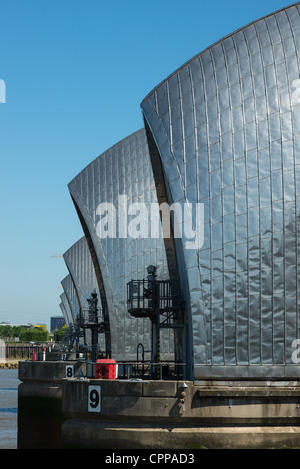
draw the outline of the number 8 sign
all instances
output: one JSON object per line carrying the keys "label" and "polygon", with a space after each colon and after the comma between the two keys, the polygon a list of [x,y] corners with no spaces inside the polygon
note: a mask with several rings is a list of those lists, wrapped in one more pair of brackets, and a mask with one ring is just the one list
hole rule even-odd
{"label": "number 8 sign", "polygon": [[99,386],[88,386],[88,411],[91,412],[100,412],[101,410],[101,387]]}
{"label": "number 8 sign", "polygon": [[66,365],[65,373],[65,377],[68,378],[73,378],[74,373],[74,369],[73,365],[68,365],[67,367]]}

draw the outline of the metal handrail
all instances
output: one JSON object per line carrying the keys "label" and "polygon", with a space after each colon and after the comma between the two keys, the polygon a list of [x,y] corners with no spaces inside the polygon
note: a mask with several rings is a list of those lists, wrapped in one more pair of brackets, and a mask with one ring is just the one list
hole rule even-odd
{"label": "metal handrail", "polygon": [[[126,376],[127,380],[133,379],[129,377],[136,377],[137,373],[139,376],[138,368],[142,368],[143,370],[148,367],[149,371],[154,368],[159,367],[159,380],[163,380],[163,373],[162,373],[164,365],[171,365],[175,367],[183,367],[189,365],[186,363],[179,363],[172,361],[167,361],[153,362],[145,360],[144,362],[134,361],[119,361],[115,364],[111,364],[111,366],[118,366],[118,370],[120,370],[120,366],[124,366],[126,368],[122,374],[123,377]],[[95,378],[95,366],[107,366],[107,364],[103,364],[94,362],[89,362],[93,369],[91,378]],[[174,377],[182,374],[174,372]],[[133,371],[129,371],[131,367]],[[126,378],[122,378],[118,377],[120,379],[126,379]],[[134,366],[136,370],[133,370]],[[101,376],[99,379],[103,379]]]}

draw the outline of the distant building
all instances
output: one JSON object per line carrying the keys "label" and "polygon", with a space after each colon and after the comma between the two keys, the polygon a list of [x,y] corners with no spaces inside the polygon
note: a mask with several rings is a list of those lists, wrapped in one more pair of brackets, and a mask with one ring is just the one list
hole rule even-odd
{"label": "distant building", "polygon": [[65,321],[64,317],[60,316],[55,316],[57,317],[51,317],[50,320],[50,332],[51,332],[56,329],[60,329],[65,325]]}

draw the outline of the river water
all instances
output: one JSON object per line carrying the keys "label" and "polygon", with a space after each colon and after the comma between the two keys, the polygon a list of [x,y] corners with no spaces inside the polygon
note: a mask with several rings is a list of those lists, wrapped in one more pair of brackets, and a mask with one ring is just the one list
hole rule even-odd
{"label": "river water", "polygon": [[17,426],[18,386],[20,382],[18,379],[18,369],[0,369],[0,449],[17,449]]}

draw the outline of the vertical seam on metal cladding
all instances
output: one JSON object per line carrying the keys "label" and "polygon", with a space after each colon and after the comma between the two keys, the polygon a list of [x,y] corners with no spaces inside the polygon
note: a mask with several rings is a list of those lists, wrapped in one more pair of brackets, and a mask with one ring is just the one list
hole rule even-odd
{"label": "vertical seam on metal cladding", "polygon": [[154,92],[155,104],[155,111],[158,117],[158,102],[157,95],[157,91]]}
{"label": "vertical seam on metal cladding", "polygon": [[[237,240],[238,242],[237,235],[237,218],[236,195],[236,167],[235,160],[236,162],[235,143],[234,137],[232,142],[233,148],[233,179],[234,199],[233,203],[234,219],[234,227],[235,233],[234,237],[235,241],[235,272],[234,276],[235,296],[235,307],[236,329],[236,338],[238,340],[238,309],[237,280]],[[238,66],[239,63],[238,57],[235,40],[232,37],[232,42],[235,55]],[[238,341],[236,340],[236,362],[238,365],[240,358]],[[247,351],[248,363],[249,361],[249,340],[247,346]],[[239,85],[241,96],[242,96],[241,84],[239,78]],[[248,195],[246,190],[247,210],[248,208]],[[245,125],[243,121],[243,132],[245,132]]]}
{"label": "vertical seam on metal cladding", "polygon": [[[194,83],[193,76],[190,65],[188,67],[191,86],[191,90],[193,106],[194,131],[195,147],[195,155],[194,155],[196,163],[196,184],[197,202],[200,202],[200,193],[199,186],[200,182],[199,179],[199,153],[198,155],[199,148],[197,130],[196,104],[195,99],[195,88]],[[200,286],[199,286],[201,297],[203,298],[202,274],[201,263],[201,257],[200,250],[196,251],[200,282]],[[205,330],[204,329],[204,334],[206,338],[208,333],[207,329],[207,325],[206,314],[203,306],[203,322]],[[205,358],[207,364],[209,359],[208,354],[207,340],[205,340]],[[197,58],[199,64],[199,68],[203,67],[200,62],[199,58]],[[206,108],[206,103],[205,98],[203,104]],[[203,74],[203,68],[202,70],[202,76]],[[205,225],[205,219],[204,222]]]}
{"label": "vertical seam on metal cladding", "polygon": [[[250,323],[251,325],[250,308],[250,299],[249,295],[250,289],[250,272],[249,235],[249,218],[247,215],[247,239],[246,243],[247,247],[247,289],[248,293],[247,298],[247,304],[248,326],[248,363],[251,364],[252,357],[251,350],[251,330]],[[245,113],[245,99],[242,85],[241,90],[243,98],[243,115],[244,137],[245,146],[244,150],[245,172],[246,199],[247,207],[247,213],[248,211],[248,190],[247,167],[247,141],[245,133],[247,128]],[[251,69],[249,50],[245,33],[246,32],[242,31],[244,41],[246,45],[247,49],[247,57],[249,61],[249,66]],[[260,351],[260,355],[259,359],[261,359],[261,313],[260,315],[260,325],[259,329],[260,339],[259,349]],[[258,183],[259,203],[259,221],[260,219],[260,204],[259,181],[259,177],[257,183]],[[257,122],[255,122],[256,136],[256,141],[258,141],[258,133]],[[261,292],[259,291],[260,302],[261,300]],[[252,84],[253,87],[253,80],[251,76]],[[241,77],[241,71],[240,74]]]}
{"label": "vertical seam on metal cladding", "polygon": [[[180,115],[181,126],[182,140],[183,162],[182,161],[183,168],[183,173],[180,178],[181,182],[183,186],[183,190],[185,199],[187,198],[186,185],[186,164],[185,143],[185,138],[184,119],[183,112],[182,97],[181,82],[180,73],[178,73],[178,85],[179,95]],[[178,173],[180,177],[180,166]]]}
{"label": "vertical seam on metal cladding", "polygon": [[[230,90],[230,80],[228,72],[229,67],[228,63],[228,59],[226,53],[223,42],[221,44],[223,53],[227,79],[228,97],[231,123],[230,121],[231,132],[230,130],[232,140],[231,143],[231,150],[232,162],[234,161],[233,140],[233,107],[232,98]],[[221,164],[222,186],[221,192],[222,202],[222,219],[224,224],[224,193],[223,180],[224,182],[223,173],[223,168],[224,164],[223,155],[223,143],[220,147]],[[237,366],[237,320],[236,303],[235,301],[234,320],[235,325],[234,330],[234,361]],[[224,297],[224,301],[226,297],[225,294],[225,274],[224,270],[225,264],[225,249],[223,249],[223,273]],[[236,233],[235,234],[234,239],[235,261],[236,259]],[[236,232],[235,226],[235,222],[234,225],[233,230]],[[221,142],[223,141],[223,137],[221,135]],[[232,165],[234,169],[234,163]],[[224,303],[224,309],[225,307],[225,301]],[[234,179],[234,173],[233,176]],[[235,264],[236,265],[236,260]]]}
{"label": "vertical seam on metal cladding", "polygon": [[[209,219],[208,223],[209,229],[209,245],[210,267],[209,275],[210,283],[209,308],[209,326],[207,334],[208,334],[210,338],[206,356],[207,364],[213,365],[213,360],[212,345],[213,341],[212,312],[212,242],[211,211],[211,203],[210,196],[211,190],[210,169],[209,146],[208,144],[209,140],[209,133],[208,114],[207,110],[208,106],[207,103],[206,80],[204,69],[201,57],[199,59],[200,67],[202,71],[203,81],[203,92],[205,111],[206,139],[207,165],[208,173],[207,171],[208,181],[208,211]],[[204,318],[206,318],[206,314],[203,310]],[[201,182],[199,179],[199,185]]]}
{"label": "vertical seam on metal cladding", "polygon": [[[218,91],[215,66],[214,57],[210,48],[210,54],[214,80],[215,90],[216,107],[217,115],[217,120],[218,124],[217,125],[219,137],[218,136],[220,142],[221,129],[221,125],[220,121],[221,119],[219,103],[219,98],[218,100],[219,95]],[[222,356],[220,356],[220,360],[224,366],[225,360],[225,334],[224,311],[224,298],[223,300],[223,305],[222,336]],[[222,240],[223,240],[222,244],[224,245],[224,224],[222,219]],[[209,144],[209,159],[211,162],[211,150]],[[213,313],[215,306],[215,302],[214,300],[212,310],[212,316],[213,318]],[[212,278],[212,284],[214,286],[215,278],[216,277]],[[211,204],[213,205],[212,198],[210,193]],[[221,248],[224,250],[224,247]],[[214,252],[214,250],[211,251]],[[212,271],[213,273],[213,268]]]}
{"label": "vertical seam on metal cladding", "polygon": [[[295,284],[296,285],[295,292],[295,311],[296,335],[298,338],[299,330],[298,305],[298,292],[297,288],[298,282],[298,256],[297,243],[298,235],[297,212],[297,200],[296,177],[296,173],[295,144],[295,140],[293,137],[293,151],[294,185],[294,196],[295,204],[294,208],[295,218],[295,255],[296,259],[295,266],[295,273],[296,277]],[[289,16],[286,12],[287,20],[289,23],[292,35],[291,34],[294,46],[296,52],[297,48],[295,41],[295,35],[293,34],[293,30]],[[289,99],[292,106],[293,102],[292,99],[290,86],[288,86]],[[292,118],[292,128],[294,128],[294,123]],[[299,59],[297,63],[299,71]],[[292,131],[292,136],[296,135]],[[292,116],[292,108],[291,110],[291,118]]]}
{"label": "vertical seam on metal cladding", "polygon": [[[259,221],[259,294],[260,317],[259,332],[259,361],[262,365],[263,348],[262,327],[262,258],[261,260],[262,253],[261,230],[261,195],[260,186],[259,163],[259,150],[257,146],[257,163],[258,185]],[[244,37],[247,48],[248,58],[249,58],[250,76],[252,85],[254,106],[255,106],[255,120],[256,138],[256,142],[259,142],[258,129],[258,122],[256,110],[256,100],[252,66],[251,59],[251,55],[246,35],[244,33]],[[249,213],[247,219],[247,256],[248,288],[248,306],[249,328],[249,342],[250,340],[250,268],[250,264],[249,219]],[[245,149],[246,190],[247,210],[248,212],[248,157],[247,146]],[[254,24],[257,39],[258,39],[257,30]],[[251,353],[249,353],[249,360],[251,364]],[[244,124],[246,128],[246,122]],[[260,51],[261,53],[261,46]]]}
{"label": "vertical seam on metal cladding", "polygon": [[[284,317],[283,326],[283,330],[284,328],[283,334],[284,340],[286,335],[286,294],[285,290],[286,280],[285,255],[286,250],[285,243],[286,234],[285,223],[285,194],[284,175],[283,152],[282,129],[282,121],[281,116],[279,111],[279,119],[281,132],[280,133],[281,137],[280,142],[281,140],[281,163],[282,185],[282,207],[283,211],[282,216],[283,216],[282,223],[283,221],[282,230],[282,236],[283,242],[282,240],[283,254],[283,319]],[[283,38],[280,27],[278,22],[277,15],[274,15],[274,19],[276,23],[281,40],[281,44],[283,44]],[[283,363],[285,363],[285,343],[283,346]]]}
{"label": "vertical seam on metal cladding", "polygon": [[[195,146],[194,150],[195,152],[194,156],[196,164],[196,184],[197,202],[201,201],[200,200],[199,187],[198,175],[199,175],[198,149],[198,140],[196,122],[196,109],[195,96],[193,76],[192,74],[190,64],[188,68],[191,86],[191,91],[193,107],[193,112],[194,132],[194,136]],[[202,280],[201,263],[201,259],[200,250],[197,250],[196,253],[197,257],[197,261],[199,269],[200,283],[200,290],[203,294],[202,289]],[[205,322],[205,314],[203,314],[203,318]],[[205,224],[205,219],[204,222]]]}
{"label": "vertical seam on metal cladding", "polygon": [[173,137],[172,118],[171,109],[170,98],[169,83],[167,80],[166,85],[167,96],[168,106],[169,126],[170,138],[170,148],[172,155],[173,153]]}
{"label": "vertical seam on metal cladding", "polygon": [[[271,296],[272,318],[272,349],[271,354],[272,364],[273,366],[275,361],[274,358],[274,299],[274,261],[273,263],[274,255],[274,231],[273,226],[274,218],[273,211],[274,203],[272,186],[273,188],[273,179],[272,175],[273,173],[272,169],[271,146],[270,121],[270,119],[268,118],[269,140],[269,146],[270,168],[270,192],[271,214],[271,234],[272,232],[271,241],[271,251],[270,255],[271,261],[271,269],[272,285]],[[274,66],[276,77],[276,83],[277,81],[277,77],[275,63],[274,45],[272,40],[272,36],[269,27],[267,20],[266,22],[265,20],[266,28],[268,31],[272,48],[274,60]],[[264,80],[266,85],[265,74],[263,71]],[[267,118],[269,117],[269,113],[267,113]],[[262,310],[261,313],[262,316]]]}
{"label": "vertical seam on metal cladding", "polygon": [[[221,212],[223,231],[223,241],[222,258],[223,272],[222,279],[223,301],[223,311],[224,333],[224,364],[226,365],[227,360],[226,357],[226,344],[225,327],[226,315],[225,317],[226,310],[225,305],[226,301],[225,290],[225,232],[224,209],[224,187],[223,183],[224,179],[223,174],[223,165],[222,140],[222,134],[220,134],[220,138],[219,140],[220,144],[219,148],[220,162],[221,188],[221,194],[220,192],[221,202]],[[229,83],[228,68],[227,59],[225,51],[223,42],[221,42],[221,48],[224,60],[227,85],[228,95],[228,104],[230,111],[230,131],[232,136],[233,131],[232,112],[232,106],[231,95],[229,89]],[[235,364],[236,362],[236,339],[237,341],[236,332],[236,326],[235,329],[234,337],[235,351]],[[235,325],[236,323],[236,316],[235,318]]]}

